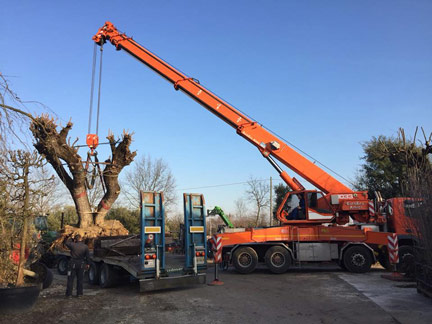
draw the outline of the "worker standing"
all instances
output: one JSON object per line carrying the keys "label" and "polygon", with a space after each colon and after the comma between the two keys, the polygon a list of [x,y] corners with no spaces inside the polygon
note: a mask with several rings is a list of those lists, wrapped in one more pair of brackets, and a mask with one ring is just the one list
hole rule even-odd
{"label": "worker standing", "polygon": [[77,297],[80,298],[83,294],[83,285],[84,269],[87,269],[90,259],[89,250],[87,246],[82,241],[82,237],[76,234],[74,243],[70,238],[66,243],[66,247],[70,248],[71,258],[68,265],[66,297],[72,297],[73,286],[75,275],[77,278]]}

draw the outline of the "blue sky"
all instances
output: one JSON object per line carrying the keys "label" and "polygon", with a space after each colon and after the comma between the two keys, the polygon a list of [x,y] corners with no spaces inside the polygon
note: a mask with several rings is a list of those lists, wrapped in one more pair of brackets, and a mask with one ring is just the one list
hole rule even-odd
{"label": "blue sky", "polygon": [[[45,104],[64,122],[71,118],[75,125],[71,135],[84,141],[87,129],[93,43],[90,38],[107,19],[141,44],[185,73],[200,80],[206,87],[348,179],[353,179],[361,163],[361,143],[381,134],[391,136],[402,126],[411,135],[416,126],[423,126],[427,132],[432,130],[432,18],[432,2],[428,1],[388,1],[94,1],[4,1],[0,18],[1,35],[0,70],[9,79],[14,90],[25,100],[36,100]],[[234,211],[234,201],[244,195],[245,185],[200,188],[214,185],[244,182],[251,176],[262,179],[273,177],[277,184],[278,175],[253,146],[238,136],[234,130],[144,66],[124,53],[115,51],[114,46],[106,45],[104,53],[100,137],[110,130],[119,135],[125,129],[136,132],[133,147],[140,154],[163,158],[170,166],[177,180],[180,209],[182,189],[197,188],[189,191],[204,193],[208,206],[220,205],[228,211]],[[106,148],[100,147],[100,156],[108,155]]]}

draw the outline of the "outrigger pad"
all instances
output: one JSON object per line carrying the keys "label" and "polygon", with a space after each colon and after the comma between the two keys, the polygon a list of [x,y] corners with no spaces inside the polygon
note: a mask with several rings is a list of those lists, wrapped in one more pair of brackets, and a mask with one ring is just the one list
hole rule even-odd
{"label": "outrigger pad", "polygon": [[206,275],[204,272],[203,274],[172,277],[163,277],[159,279],[139,279],[140,285],[140,292],[146,292],[166,289],[181,288],[185,288],[189,287],[193,285],[202,284],[206,284]]}

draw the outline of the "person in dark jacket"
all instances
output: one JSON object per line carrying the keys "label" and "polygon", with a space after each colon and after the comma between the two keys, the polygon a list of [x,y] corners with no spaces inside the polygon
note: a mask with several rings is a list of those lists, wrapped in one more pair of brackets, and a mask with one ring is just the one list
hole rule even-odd
{"label": "person in dark jacket", "polygon": [[66,242],[66,246],[70,249],[71,258],[68,265],[66,297],[72,297],[73,286],[75,275],[77,278],[77,297],[81,297],[83,294],[83,285],[84,269],[87,268],[90,260],[89,250],[86,244],[83,243],[80,235],[75,235],[75,243],[70,239]]}
{"label": "person in dark jacket", "polygon": [[303,194],[299,194],[297,195],[298,201],[298,205],[289,212],[289,214],[287,218],[289,220],[302,220],[306,218],[305,201],[304,196]]}

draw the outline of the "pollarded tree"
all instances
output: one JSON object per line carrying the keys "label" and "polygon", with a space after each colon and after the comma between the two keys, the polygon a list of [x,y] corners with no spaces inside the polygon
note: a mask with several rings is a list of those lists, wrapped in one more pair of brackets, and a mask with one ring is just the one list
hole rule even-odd
{"label": "pollarded tree", "polygon": [[[69,122],[58,131],[58,126],[54,119],[45,115],[33,119],[30,128],[35,139],[34,145],[37,150],[52,166],[69,191],[75,204],[78,216],[80,228],[86,228],[95,225],[100,227],[104,227],[104,220],[107,213],[112,205],[120,194],[120,187],[118,181],[118,177],[123,168],[131,163],[137,152],[131,152],[129,148],[132,141],[132,135],[124,132],[121,141],[117,142],[111,133],[107,138],[111,148],[111,158],[105,161],[106,165],[102,174],[106,188],[106,191],[99,203],[96,210],[92,210],[87,194],[86,179],[87,173],[82,159],[78,152],[78,148],[71,143],[68,136],[73,124]],[[109,226],[113,227],[110,221]]]}

